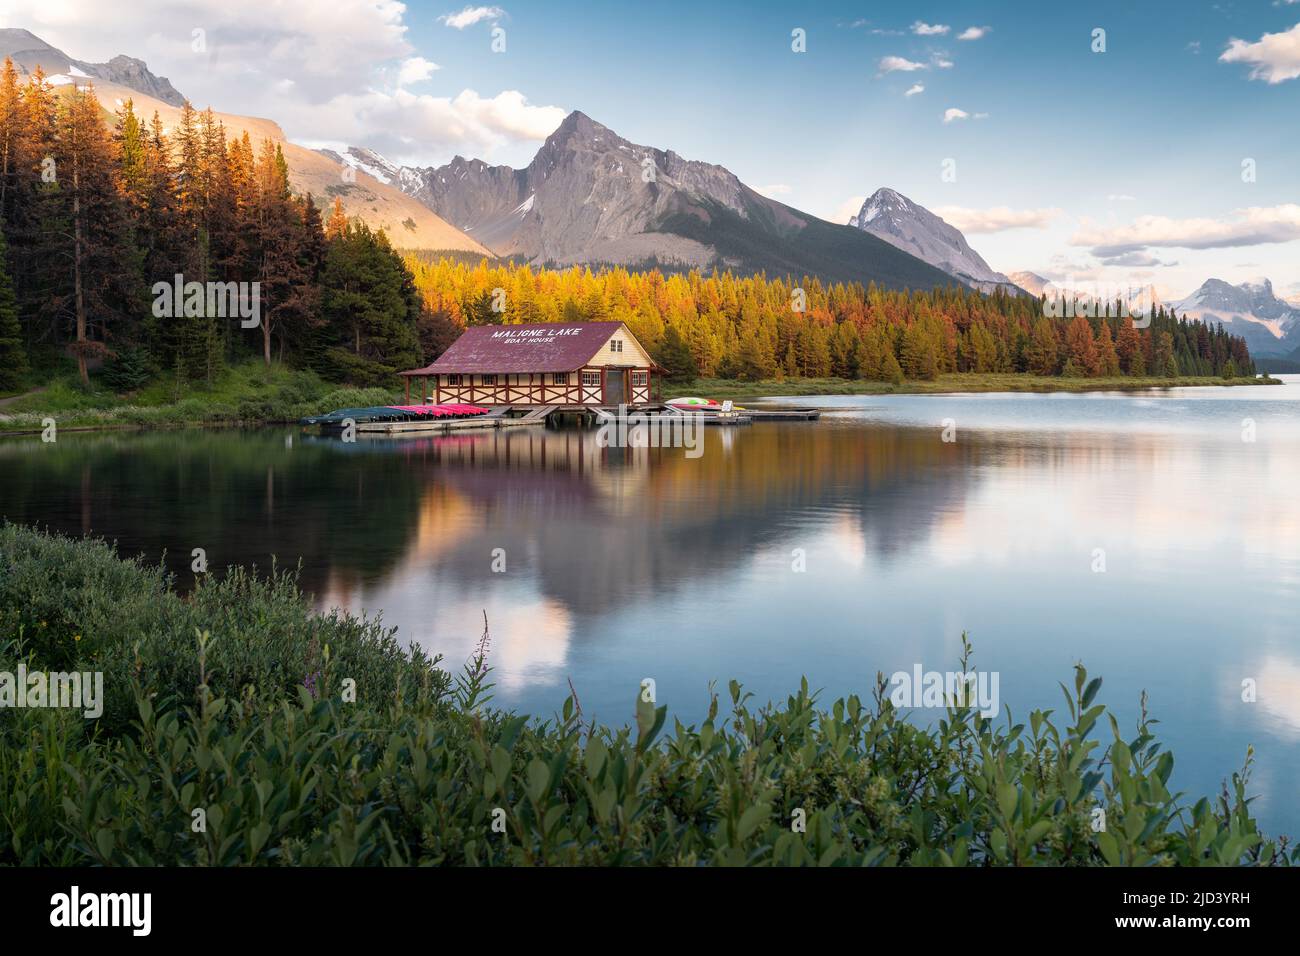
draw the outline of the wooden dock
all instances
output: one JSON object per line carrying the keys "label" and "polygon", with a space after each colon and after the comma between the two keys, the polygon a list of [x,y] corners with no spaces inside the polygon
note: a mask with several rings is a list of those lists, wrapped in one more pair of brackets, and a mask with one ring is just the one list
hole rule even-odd
{"label": "wooden dock", "polygon": [[820,416],[820,410],[813,408],[774,408],[770,409],[758,408],[746,408],[743,412],[757,420],[817,420]]}
{"label": "wooden dock", "polygon": [[[437,419],[398,421],[362,421],[355,424],[357,434],[386,436],[446,433],[473,430],[545,426],[552,414],[574,414],[588,416],[596,422],[615,422],[619,420],[620,406],[499,405],[491,407],[487,414],[471,418]],[[700,409],[702,424],[718,426],[751,424],[755,421],[784,420],[816,420],[821,412],[811,408],[745,408],[727,412]],[[676,408],[659,403],[623,407],[622,411],[649,415],[676,416],[696,413],[695,409]]]}
{"label": "wooden dock", "polygon": [[384,435],[441,433],[458,431],[531,426],[544,426],[550,411],[542,406],[529,408],[521,415],[510,415],[516,406],[495,406],[490,408],[487,414],[471,418],[440,420],[436,419],[394,422],[358,422],[355,427],[358,434],[366,433]]}

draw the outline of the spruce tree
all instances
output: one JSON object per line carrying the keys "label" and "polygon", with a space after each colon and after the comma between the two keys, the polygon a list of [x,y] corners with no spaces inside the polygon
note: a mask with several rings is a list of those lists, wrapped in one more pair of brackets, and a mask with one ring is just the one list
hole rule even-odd
{"label": "spruce tree", "polygon": [[22,331],[18,316],[16,299],[7,268],[7,245],[3,231],[0,231],[0,391],[16,391],[24,385],[29,371],[29,365],[22,339]]}

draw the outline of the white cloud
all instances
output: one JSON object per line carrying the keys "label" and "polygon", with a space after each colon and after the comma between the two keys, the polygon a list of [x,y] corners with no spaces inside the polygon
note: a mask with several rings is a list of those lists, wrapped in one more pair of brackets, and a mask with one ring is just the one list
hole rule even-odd
{"label": "white cloud", "polygon": [[781,195],[789,195],[792,191],[792,187],[786,184],[773,184],[769,185],[754,187],[755,191],[769,198],[775,198]]}
{"label": "white cloud", "polygon": [[448,14],[438,17],[439,21],[444,22],[447,26],[459,30],[463,30],[484,20],[493,20],[501,18],[507,12],[496,6],[467,6],[458,13]]}
{"label": "white cloud", "polygon": [[950,123],[956,120],[964,120],[969,118],[969,113],[957,108],[948,108],[943,115],[943,123]]}
{"label": "white cloud", "polygon": [[1180,264],[1176,261],[1164,261],[1144,252],[1130,252],[1117,256],[1105,259],[1106,266],[1117,266],[1135,268],[1170,267],[1175,267]]}
{"label": "white cloud", "polygon": [[1285,32],[1263,35],[1258,41],[1250,42],[1234,38],[1219,59],[1222,63],[1246,63],[1251,65],[1250,79],[1260,79],[1272,85],[1300,77],[1300,23]]}
{"label": "white cloud", "polygon": [[1284,204],[1271,207],[1250,207],[1234,211],[1233,218],[1210,219],[1204,218],[1175,219],[1161,216],[1143,216],[1124,226],[1103,229],[1089,220],[1083,220],[1080,230],[1070,239],[1070,245],[1088,247],[1098,258],[1112,258],[1153,248],[1167,247],[1197,249],[1227,248],[1289,242],[1300,238],[1300,204]]}
{"label": "white cloud", "polygon": [[846,224],[850,219],[858,214],[866,200],[866,196],[859,195],[846,198],[827,218],[827,221],[839,224]]}
{"label": "white cloud", "polygon": [[910,97],[924,92],[925,88],[923,84],[919,83],[916,83],[909,88],[904,94],[905,97]]}
{"label": "white cloud", "polygon": [[942,24],[927,24],[919,20],[912,24],[910,29],[913,34],[920,36],[946,35],[950,30],[950,26]]}
{"label": "white cloud", "polygon": [[416,94],[400,89],[391,94],[374,91],[339,99],[332,107],[354,114],[359,134],[349,141],[354,142],[368,129],[367,142],[391,159],[408,162],[430,150],[445,154],[452,151],[486,155],[511,140],[540,141],[554,131],[567,114],[560,107],[531,105],[520,91],[508,90],[489,98],[467,89],[453,97]]}
{"label": "white cloud", "polygon": [[[102,62],[119,53],[139,57],[201,108],[210,104],[219,111],[275,119],[292,141],[370,146],[397,161],[423,164],[443,162],[456,152],[517,164],[526,163],[567,111],[530,102],[521,90],[450,90],[442,97],[418,96],[402,87],[428,79],[437,67],[409,42],[405,5],[397,0],[332,0],[326,16],[317,0],[225,0],[218,6],[191,0],[140,0],[118,5],[22,0],[0,0],[9,12],[2,20],[7,24],[20,23],[73,58]],[[202,50],[192,48],[194,29],[204,30]]]}
{"label": "white cloud", "polygon": [[881,75],[897,71],[908,72],[927,69],[926,64],[908,60],[902,57],[890,55],[884,57],[879,61],[878,68]]}
{"label": "white cloud", "polygon": [[406,59],[402,62],[398,76],[398,85],[406,86],[429,79],[433,72],[440,69],[439,65],[422,57],[417,56]]}
{"label": "white cloud", "polygon": [[1108,201],[1115,202],[1127,202],[1136,201],[1136,197],[1126,194],[1110,194],[1106,197]]}
{"label": "white cloud", "polygon": [[940,69],[951,69],[954,65],[952,61],[942,56],[937,56],[933,62],[936,67]]}
{"label": "white cloud", "polygon": [[961,41],[970,41],[979,40],[991,32],[992,28],[988,26],[971,26],[958,35],[957,39]]}
{"label": "white cloud", "polygon": [[1000,232],[1015,229],[1043,229],[1048,227],[1052,221],[1063,213],[1060,208],[1043,208],[1018,210],[1003,206],[980,209],[948,206],[936,208],[933,212],[964,233],[974,234]]}

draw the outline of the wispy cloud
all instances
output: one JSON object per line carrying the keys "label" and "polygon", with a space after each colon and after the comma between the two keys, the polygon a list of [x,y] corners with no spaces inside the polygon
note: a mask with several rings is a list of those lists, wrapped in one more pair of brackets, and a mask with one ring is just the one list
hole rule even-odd
{"label": "wispy cloud", "polygon": [[828,221],[840,224],[846,224],[850,219],[858,214],[866,200],[867,196],[857,195],[848,197],[826,217]]}
{"label": "wispy cloud", "polygon": [[1106,228],[1084,220],[1079,231],[1070,239],[1071,245],[1086,247],[1098,258],[1114,258],[1128,253],[1163,247],[1201,249],[1228,248],[1290,242],[1300,238],[1300,205],[1292,203],[1268,207],[1252,207],[1236,210],[1231,218],[1194,218],[1178,219],[1161,216],[1141,216],[1128,225]]}
{"label": "wispy cloud", "polygon": [[912,24],[910,29],[913,34],[920,36],[926,36],[945,35],[949,33],[951,29],[949,25],[939,24],[928,24],[919,20]]}
{"label": "wispy cloud", "polygon": [[980,209],[951,206],[935,208],[934,213],[964,233],[979,234],[999,232],[1016,229],[1045,229],[1063,212],[1058,208],[1042,208],[1018,209],[1002,206]]}
{"label": "wispy cloud", "polygon": [[909,72],[927,69],[926,64],[909,60],[903,57],[890,55],[884,57],[879,61],[878,68],[880,75],[898,71]]}
{"label": "wispy cloud", "polygon": [[957,39],[961,41],[972,41],[981,39],[993,30],[988,26],[971,26],[958,35]]}
{"label": "wispy cloud", "polygon": [[1254,42],[1233,38],[1218,60],[1228,63],[1245,63],[1251,65],[1250,79],[1260,79],[1272,85],[1300,77],[1300,23],[1285,32],[1263,34],[1260,39]]}
{"label": "wispy cloud", "polygon": [[456,13],[446,14],[437,18],[448,26],[459,30],[463,30],[484,20],[495,20],[505,16],[506,11],[500,7],[494,6],[468,6]]}
{"label": "wispy cloud", "polygon": [[906,97],[911,97],[923,93],[925,89],[924,85],[920,83],[916,83],[909,88],[903,95]]}

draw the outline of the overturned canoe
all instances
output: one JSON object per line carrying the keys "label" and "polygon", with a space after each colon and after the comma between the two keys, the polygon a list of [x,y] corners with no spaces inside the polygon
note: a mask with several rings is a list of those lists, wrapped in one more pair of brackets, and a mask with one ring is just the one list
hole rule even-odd
{"label": "overturned canoe", "polygon": [[300,424],[307,425],[342,427],[349,419],[354,423],[418,421],[433,418],[470,418],[488,414],[488,408],[460,403],[399,406],[377,406],[336,410],[322,415],[307,417],[300,420]]}

